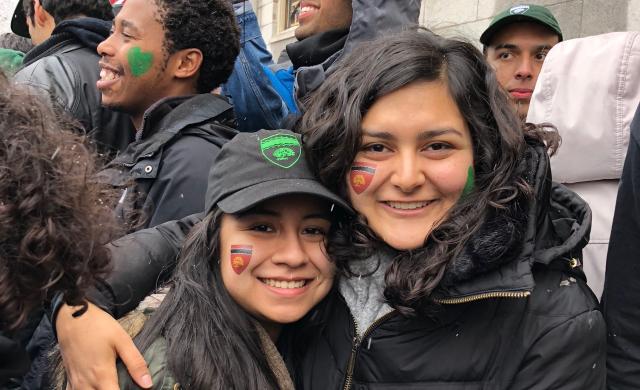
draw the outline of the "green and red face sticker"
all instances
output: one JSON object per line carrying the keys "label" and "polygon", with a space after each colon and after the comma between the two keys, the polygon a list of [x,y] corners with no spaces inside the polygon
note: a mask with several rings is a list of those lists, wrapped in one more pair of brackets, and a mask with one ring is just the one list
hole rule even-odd
{"label": "green and red face sticker", "polygon": [[466,182],[461,196],[464,197],[468,196],[474,189],[475,185],[475,178],[474,169],[471,165],[468,169],[468,173]]}
{"label": "green and red face sticker", "polygon": [[359,162],[354,162],[351,168],[350,173],[350,177],[349,181],[354,191],[359,194],[366,190],[372,182],[374,175],[376,171],[376,165],[371,163]]}
{"label": "green and red face sticker", "polygon": [[253,251],[252,250],[252,246],[248,245],[232,245],[230,252],[230,258],[231,266],[235,273],[239,275],[246,269],[250,262]]}
{"label": "green and red face sticker", "polygon": [[260,147],[262,154],[267,161],[279,167],[287,169],[295,165],[298,161],[301,155],[302,148],[300,142],[297,137],[289,134],[276,134],[260,140]]}

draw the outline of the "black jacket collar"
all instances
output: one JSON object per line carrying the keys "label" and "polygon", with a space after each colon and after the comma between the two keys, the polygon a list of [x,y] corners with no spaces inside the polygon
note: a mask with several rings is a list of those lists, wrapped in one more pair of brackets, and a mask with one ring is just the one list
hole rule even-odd
{"label": "black jacket collar", "polygon": [[106,21],[99,19],[86,17],[62,21],[53,30],[51,37],[39,45],[35,47],[26,54],[23,61],[24,66],[31,64],[39,59],[50,55],[59,50],[59,46],[66,43],[73,42],[90,49],[96,51],[99,43],[106,39],[109,35],[111,26],[111,22]]}

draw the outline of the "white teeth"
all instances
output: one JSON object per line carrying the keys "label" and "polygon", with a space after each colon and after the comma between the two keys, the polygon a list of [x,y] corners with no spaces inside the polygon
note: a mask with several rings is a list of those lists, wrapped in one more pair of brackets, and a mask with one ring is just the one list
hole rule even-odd
{"label": "white teeth", "polygon": [[385,202],[386,204],[395,209],[406,210],[412,210],[422,208],[428,205],[430,202],[426,201],[428,202]]}
{"label": "white teeth", "polygon": [[307,12],[311,12],[317,10],[317,8],[315,7],[309,6],[305,6],[300,9],[301,14],[302,13]]}
{"label": "white teeth", "polygon": [[270,279],[261,279],[262,282],[272,287],[287,289],[301,288],[302,287],[306,284],[306,280],[292,281],[285,281]]}
{"label": "white teeth", "polygon": [[118,76],[116,73],[108,69],[104,68],[103,68],[100,73],[100,78],[103,80],[109,81],[111,80],[115,80]]}

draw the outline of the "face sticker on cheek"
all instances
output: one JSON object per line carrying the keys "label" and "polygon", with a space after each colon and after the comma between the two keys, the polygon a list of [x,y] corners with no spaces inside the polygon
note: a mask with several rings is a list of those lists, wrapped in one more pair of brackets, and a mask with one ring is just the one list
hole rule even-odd
{"label": "face sticker on cheek", "polygon": [[153,53],[149,52],[143,52],[140,47],[134,47],[129,50],[127,54],[127,58],[131,72],[135,77],[139,77],[147,73],[151,69],[153,62]]}
{"label": "face sticker on cheek", "polygon": [[372,181],[376,171],[376,165],[371,163],[359,162],[354,162],[350,170],[350,177],[349,181],[354,191],[358,194],[362,193],[364,191],[368,188]]}
{"label": "face sticker on cheek", "polygon": [[468,169],[467,179],[461,196],[464,197],[470,194],[473,190],[475,186],[475,179],[474,170],[472,166],[471,165]]}
{"label": "face sticker on cheek", "polygon": [[230,258],[231,266],[235,273],[239,275],[247,268],[251,259],[252,253],[252,246],[248,245],[232,245],[230,252]]}

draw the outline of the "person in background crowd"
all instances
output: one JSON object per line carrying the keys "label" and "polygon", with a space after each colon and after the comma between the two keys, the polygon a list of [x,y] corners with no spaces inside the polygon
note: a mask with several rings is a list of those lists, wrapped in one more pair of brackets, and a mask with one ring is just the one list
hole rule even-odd
{"label": "person in background crowd", "polygon": [[[341,226],[335,239],[328,242],[328,252],[343,275],[335,292],[294,335],[289,361],[298,388],[421,387],[465,383],[496,389],[521,388],[564,388],[603,389],[605,376],[605,328],[596,300],[573,261],[585,244],[590,224],[588,205],[565,187],[551,183],[545,139],[553,149],[557,144],[557,134],[532,125],[523,130],[481,54],[470,44],[442,38],[425,31],[412,31],[355,49],[303,107],[304,113],[296,128],[303,133],[309,162],[324,184],[349,200],[360,216]],[[158,279],[170,274],[175,251],[186,228],[184,220],[130,236],[111,248],[121,267],[108,281],[118,311],[135,304]],[[72,319],[65,306],[56,317],[61,346],[77,371],[85,364],[108,372],[123,337],[115,321],[102,311]],[[103,330],[104,338],[87,343],[74,335],[86,328]],[[142,376],[141,365],[128,372]],[[91,363],[86,358],[89,347],[93,354]]]}
{"label": "person in background crowd", "polygon": [[[99,175],[100,180],[125,189],[115,212],[132,230],[178,219],[203,210],[209,169],[221,146],[237,133],[230,126],[235,126],[233,109],[223,97],[210,93],[229,77],[239,50],[238,29],[232,9],[226,0],[162,0],[128,0],[115,18],[112,34],[97,47],[101,55],[98,88],[102,94],[102,105],[129,114],[136,128],[135,139],[124,152],[120,153]],[[208,28],[212,23],[216,29]]]}
{"label": "person in background crowd", "polygon": [[418,23],[421,2],[417,0],[384,1],[380,0],[317,0],[300,2],[298,13],[299,26],[295,31],[296,42],[289,44],[277,64],[273,64],[271,55],[266,49],[251,2],[234,1],[234,6],[242,30],[241,37],[242,49],[231,77],[223,87],[223,93],[232,100],[241,131],[254,131],[260,129],[276,129],[284,127],[290,115],[298,113],[298,100],[318,88],[326,77],[338,67],[338,60],[358,43],[401,30]]}
{"label": "person in background crowd", "polygon": [[[562,146],[551,159],[551,168],[554,180],[564,184],[583,198],[592,210],[593,220],[589,243],[583,251],[583,264],[588,284],[598,298],[602,295],[607,252],[614,213],[615,201],[629,138],[630,125],[637,105],[640,100],[640,33],[635,32],[605,34],[561,42],[550,51],[543,65],[531,100],[527,121],[533,123],[551,123],[556,127],[563,141]],[[594,78],[593,64],[598,64],[599,76]]]}
{"label": "person in background crowd", "polygon": [[23,37],[30,37],[35,46],[23,59],[23,67],[15,75],[15,83],[27,85],[43,94],[50,97],[54,105],[62,109],[81,124],[82,129],[96,144],[98,152],[113,156],[118,150],[122,151],[133,140],[134,132],[130,118],[126,114],[115,112],[101,106],[100,94],[95,83],[99,79],[97,45],[108,36],[113,15],[108,0],[20,0],[16,6],[11,25],[13,32]]}
{"label": "person in background crowd", "polygon": [[513,6],[496,15],[480,37],[480,41],[483,45],[483,52],[486,59],[495,70],[498,81],[508,95],[513,106],[522,120],[526,118],[530,101],[540,70],[548,52],[554,45],[563,40],[562,32],[558,23],[553,15],[546,7],[525,4]]}
{"label": "person in background crowd", "polygon": [[618,191],[607,258],[604,291],[602,298],[603,309],[608,328],[607,367],[607,382],[609,390],[626,390],[637,389],[640,382],[640,299],[640,285],[638,281],[640,277],[640,244],[638,239],[640,235],[640,103],[636,110],[631,126],[629,143]]}
{"label": "person in background crowd", "polygon": [[70,131],[70,125],[57,117],[44,100],[10,84],[9,80],[0,71],[0,161],[0,292],[0,389],[11,389],[26,385],[22,380],[30,365],[30,358],[25,349],[42,315],[42,305],[50,300],[56,291],[64,293],[64,300],[72,304],[84,304],[86,290],[110,268],[109,253],[103,245],[113,237],[115,222],[106,203],[111,194],[109,190],[88,180],[95,168],[94,156],[84,145],[84,140]]}
{"label": "person in background crowd", "polygon": [[4,71],[8,75],[13,75],[22,65],[23,58],[26,52],[28,52],[33,46],[28,39],[24,38],[12,33],[0,34],[0,71]]}

